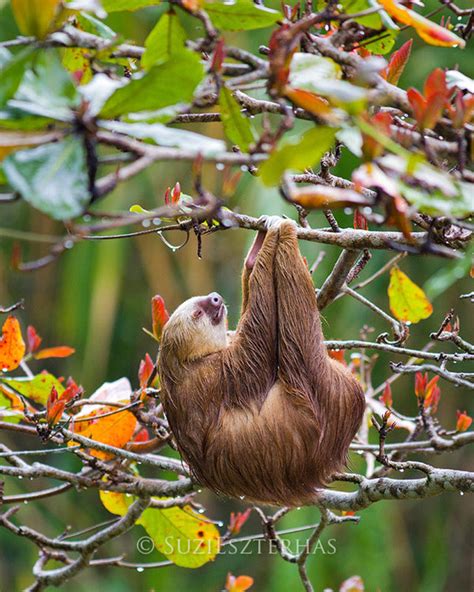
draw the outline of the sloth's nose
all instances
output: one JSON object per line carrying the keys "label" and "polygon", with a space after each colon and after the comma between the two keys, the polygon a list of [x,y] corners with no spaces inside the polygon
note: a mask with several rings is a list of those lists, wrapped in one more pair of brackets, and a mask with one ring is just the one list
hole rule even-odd
{"label": "sloth's nose", "polygon": [[223,300],[221,296],[217,293],[213,292],[208,295],[208,300],[211,305],[217,308],[221,306],[223,304]]}

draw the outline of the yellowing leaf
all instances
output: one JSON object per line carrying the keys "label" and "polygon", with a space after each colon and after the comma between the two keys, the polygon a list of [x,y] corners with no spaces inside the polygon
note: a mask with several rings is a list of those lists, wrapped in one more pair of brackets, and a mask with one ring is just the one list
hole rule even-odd
{"label": "yellowing leaf", "polygon": [[21,32],[26,35],[32,35],[41,39],[46,36],[49,31],[57,13],[60,5],[60,0],[12,0],[11,4],[14,17]]}
{"label": "yellowing leaf", "polygon": [[3,325],[2,330],[2,335],[0,339],[0,371],[6,372],[7,371],[13,370],[18,367],[25,353],[26,346],[21,333],[21,329],[18,320],[13,316],[9,316]]}
{"label": "yellowing leaf", "polygon": [[12,390],[9,392],[15,392],[20,394],[37,403],[45,405],[50,395],[53,387],[59,396],[65,391],[64,387],[54,375],[44,372],[30,378],[3,378],[2,381],[5,386]]}
{"label": "yellowing leaf", "polygon": [[390,310],[397,319],[404,322],[417,323],[421,320],[429,317],[433,313],[433,308],[422,289],[410,280],[408,276],[395,266],[390,272],[390,281],[388,291]]}
{"label": "yellowing leaf", "polygon": [[[203,515],[197,513],[189,506],[162,509],[156,508],[150,508],[145,511],[137,522],[144,527],[147,533],[153,541],[155,548],[176,565],[189,568],[197,568],[210,561],[214,560],[220,548],[220,537],[218,529]],[[124,515],[134,499],[124,494],[106,491],[100,491],[100,499],[107,510],[115,514]]]}
{"label": "yellowing leaf", "polygon": [[378,2],[387,12],[391,16],[403,24],[413,27],[421,38],[429,44],[439,46],[465,48],[465,41],[447,29],[433,22],[412,10],[403,6],[394,0],[378,0]]}

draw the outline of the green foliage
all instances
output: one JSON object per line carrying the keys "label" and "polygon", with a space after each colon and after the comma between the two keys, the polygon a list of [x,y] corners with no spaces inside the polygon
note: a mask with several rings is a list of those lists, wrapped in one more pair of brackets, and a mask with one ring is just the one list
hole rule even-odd
{"label": "green foliage", "polygon": [[7,157],[3,164],[3,170],[12,188],[21,193],[24,199],[39,210],[58,220],[70,219],[81,214],[90,198],[88,188],[88,178],[86,170],[84,147],[79,137],[72,135],[59,142],[43,145],[35,148],[17,151]]}
{"label": "green foliage", "polygon": [[167,61],[173,56],[185,51],[185,43],[187,36],[185,31],[181,24],[178,16],[174,11],[170,11],[163,14],[145,41],[145,51],[141,61],[142,66],[146,69],[148,69],[155,64]]}
{"label": "green foliage", "polygon": [[323,155],[333,144],[336,132],[335,128],[324,127],[320,126],[311,129],[307,131],[300,137],[296,137],[292,141],[288,140],[283,143],[260,168],[261,178],[264,184],[269,186],[278,184],[284,171],[289,170],[301,171],[318,163]]}
{"label": "green foliage", "polygon": [[221,0],[209,0],[204,3],[204,8],[211,18],[214,25],[218,28],[227,31],[241,31],[258,29],[268,27],[274,25],[278,20],[282,19],[282,14],[275,10],[267,8],[265,6],[256,4],[251,0],[236,0],[232,3]]}
{"label": "green foliage", "polygon": [[204,69],[197,55],[189,52],[183,52],[176,55],[165,63],[153,66],[145,75],[133,79],[122,87],[115,91],[102,108],[100,116],[106,118],[113,118],[134,111],[142,111],[152,109],[158,109],[178,103],[190,101],[197,86],[204,76]]}
{"label": "green foliage", "polygon": [[255,141],[255,135],[250,120],[243,115],[240,106],[233,96],[232,91],[225,86],[222,86],[219,97],[219,103],[224,130],[227,137],[231,142],[239,147],[243,151],[247,152],[250,145]]}

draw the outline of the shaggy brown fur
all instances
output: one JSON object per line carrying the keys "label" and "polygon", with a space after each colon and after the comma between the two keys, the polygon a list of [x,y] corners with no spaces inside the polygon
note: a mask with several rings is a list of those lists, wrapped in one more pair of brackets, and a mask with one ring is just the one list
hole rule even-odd
{"label": "shaggy brown fur", "polygon": [[261,503],[295,506],[316,500],[315,490],[325,484],[333,473],[344,468],[349,445],[361,422],[364,409],[364,396],[360,385],[347,369],[329,357],[325,347],[312,279],[299,252],[295,224],[289,220],[271,225],[267,233],[259,233],[244,265],[242,315],[234,338],[228,344],[222,336],[225,321],[216,312],[209,323],[209,309],[219,311],[219,296],[215,294],[188,301],[173,314],[164,329],[159,360],[159,371],[162,383],[162,402],[180,451],[198,482],[217,492]]}

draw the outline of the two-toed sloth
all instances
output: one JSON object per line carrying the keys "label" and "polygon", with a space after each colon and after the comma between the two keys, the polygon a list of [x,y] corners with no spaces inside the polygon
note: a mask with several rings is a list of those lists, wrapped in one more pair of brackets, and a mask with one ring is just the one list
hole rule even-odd
{"label": "two-toed sloth", "polygon": [[311,277],[299,251],[295,223],[289,220],[267,218],[267,232],[259,232],[244,264],[242,313],[235,335],[230,342],[227,337],[226,308],[220,295],[216,293],[189,299],[174,311],[164,329],[159,357],[159,372],[162,383],[162,403],[180,451],[198,482],[216,492],[257,502],[276,505],[297,506],[317,501],[316,489],[327,483],[331,475],[344,467],[349,445],[361,423],[364,410],[364,398],[361,386],[344,366],[329,357],[325,347],[315,293]]}

